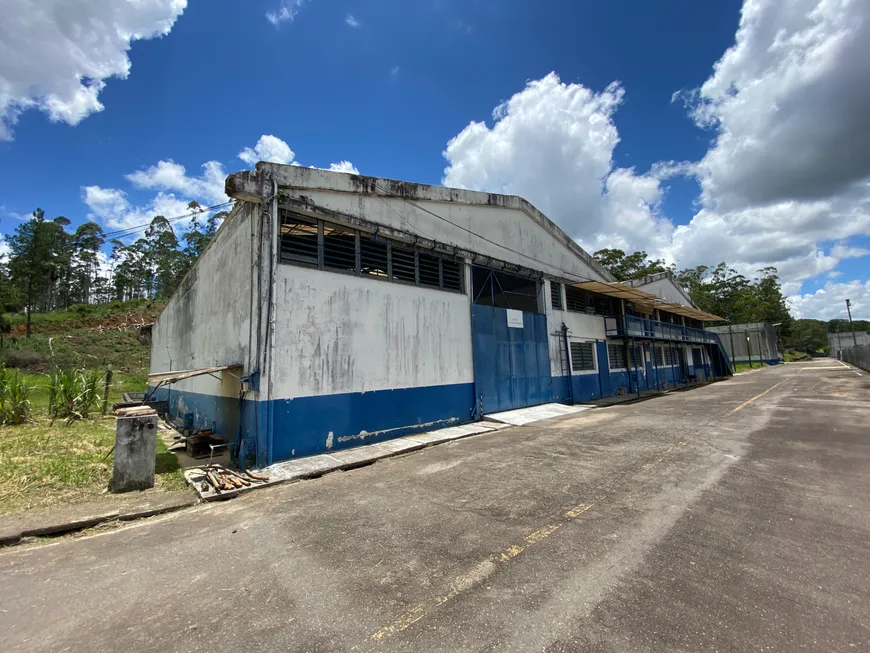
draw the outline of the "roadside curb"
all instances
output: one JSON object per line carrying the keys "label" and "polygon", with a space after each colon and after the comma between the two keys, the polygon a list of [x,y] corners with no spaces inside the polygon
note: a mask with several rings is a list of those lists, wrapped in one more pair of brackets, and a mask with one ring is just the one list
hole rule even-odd
{"label": "roadside curb", "polygon": [[195,494],[191,493],[188,498],[177,499],[163,505],[137,507],[127,510],[112,509],[85,517],[68,520],[50,521],[37,525],[4,531],[0,531],[0,548],[13,546],[30,537],[51,537],[91,528],[100,524],[112,521],[133,521],[180,510],[194,505],[199,502]]}
{"label": "roadside curb", "polygon": [[198,495],[201,501],[207,502],[228,500],[258,489],[318,478],[332,472],[346,471],[370,465],[380,461],[423,450],[442,444],[512,428],[510,424],[482,420],[474,423],[449,427],[430,432],[400,437],[374,444],[361,446],[329,454],[322,454],[286,461],[256,470],[257,473],[269,477],[267,482],[218,493],[210,486],[204,491],[200,488],[204,475],[202,468],[190,468],[184,471],[185,478]]}

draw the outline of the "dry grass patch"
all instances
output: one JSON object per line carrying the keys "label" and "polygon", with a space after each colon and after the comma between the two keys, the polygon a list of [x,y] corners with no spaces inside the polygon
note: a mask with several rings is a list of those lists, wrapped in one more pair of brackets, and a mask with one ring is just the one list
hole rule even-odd
{"label": "dry grass patch", "polygon": [[[23,510],[50,506],[62,502],[75,502],[98,498],[107,487],[111,476],[113,460],[109,453],[115,441],[115,418],[100,418],[74,422],[68,426],[62,422],[51,423],[49,419],[41,417],[28,424],[0,428],[0,515]],[[157,439],[156,487],[167,490],[181,490],[186,486],[181,470],[174,455],[167,451],[164,443]]]}

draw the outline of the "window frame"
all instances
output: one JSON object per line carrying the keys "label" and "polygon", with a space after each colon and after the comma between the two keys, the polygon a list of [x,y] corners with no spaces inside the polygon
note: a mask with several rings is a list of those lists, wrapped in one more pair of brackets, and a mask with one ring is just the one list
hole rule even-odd
{"label": "window frame", "polygon": [[[579,339],[569,339],[569,348],[572,374],[593,374],[598,372],[597,350],[596,341],[583,340]],[[574,345],[579,346],[589,346],[591,355],[592,368],[577,368],[575,365]]]}
{"label": "window frame", "polygon": [[[563,292],[563,284],[559,282],[550,280],[549,282],[550,286],[550,301],[552,310],[565,311],[565,304]],[[558,299],[558,306],[556,300],[556,299]]]}
{"label": "window frame", "polygon": [[614,347],[617,352],[622,356],[624,367],[609,367],[611,372],[615,372],[628,371],[625,347],[624,343],[620,342],[607,342],[608,352],[608,364],[611,365],[610,347]]}
{"label": "window frame", "polygon": [[[378,236],[378,234],[346,226],[339,223],[313,218],[285,209],[280,209],[280,227],[278,235],[278,263],[377,280],[463,295],[467,294],[465,274],[466,262],[462,259],[442,252],[434,248],[422,248],[416,243]],[[316,256],[297,254],[295,259],[284,255],[284,224],[296,224],[317,228]],[[340,248],[328,257],[325,231],[334,229],[353,237],[354,269],[338,267],[333,260],[341,259],[343,254],[346,260],[349,250],[345,246],[343,253]],[[383,263],[383,259],[376,260],[383,254],[369,244],[380,243],[385,247],[386,261],[385,274],[374,274],[363,270],[363,259],[366,255],[376,264],[369,269],[379,269],[378,264]],[[394,253],[401,252],[403,278],[396,277],[394,267]],[[421,282],[420,258],[427,268],[423,276],[430,282]],[[438,285],[432,283],[436,264]],[[449,282],[445,284],[445,266],[448,271]],[[411,264],[413,268],[414,280],[410,279]],[[363,248],[370,249],[364,256]],[[333,264],[327,265],[327,257]]]}

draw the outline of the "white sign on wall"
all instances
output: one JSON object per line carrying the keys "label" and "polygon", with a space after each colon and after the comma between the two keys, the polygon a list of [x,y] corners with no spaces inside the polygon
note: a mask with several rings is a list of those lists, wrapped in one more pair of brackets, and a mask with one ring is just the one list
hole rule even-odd
{"label": "white sign on wall", "polygon": [[510,309],[506,309],[507,315],[507,324],[509,328],[523,328],[523,315],[522,311]]}

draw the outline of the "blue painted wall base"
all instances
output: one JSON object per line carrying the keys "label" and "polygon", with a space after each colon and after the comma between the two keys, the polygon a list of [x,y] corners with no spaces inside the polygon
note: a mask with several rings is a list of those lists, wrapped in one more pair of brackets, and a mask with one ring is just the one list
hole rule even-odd
{"label": "blue painted wall base", "polygon": [[338,450],[472,421],[474,404],[474,384],[468,383],[276,400],[270,402],[246,400],[240,403],[238,399],[163,388],[156,391],[155,398],[169,402],[170,414],[182,420],[186,414],[192,414],[194,426],[200,428],[213,428],[217,435],[231,444],[231,449],[245,465],[262,467],[275,462]]}

